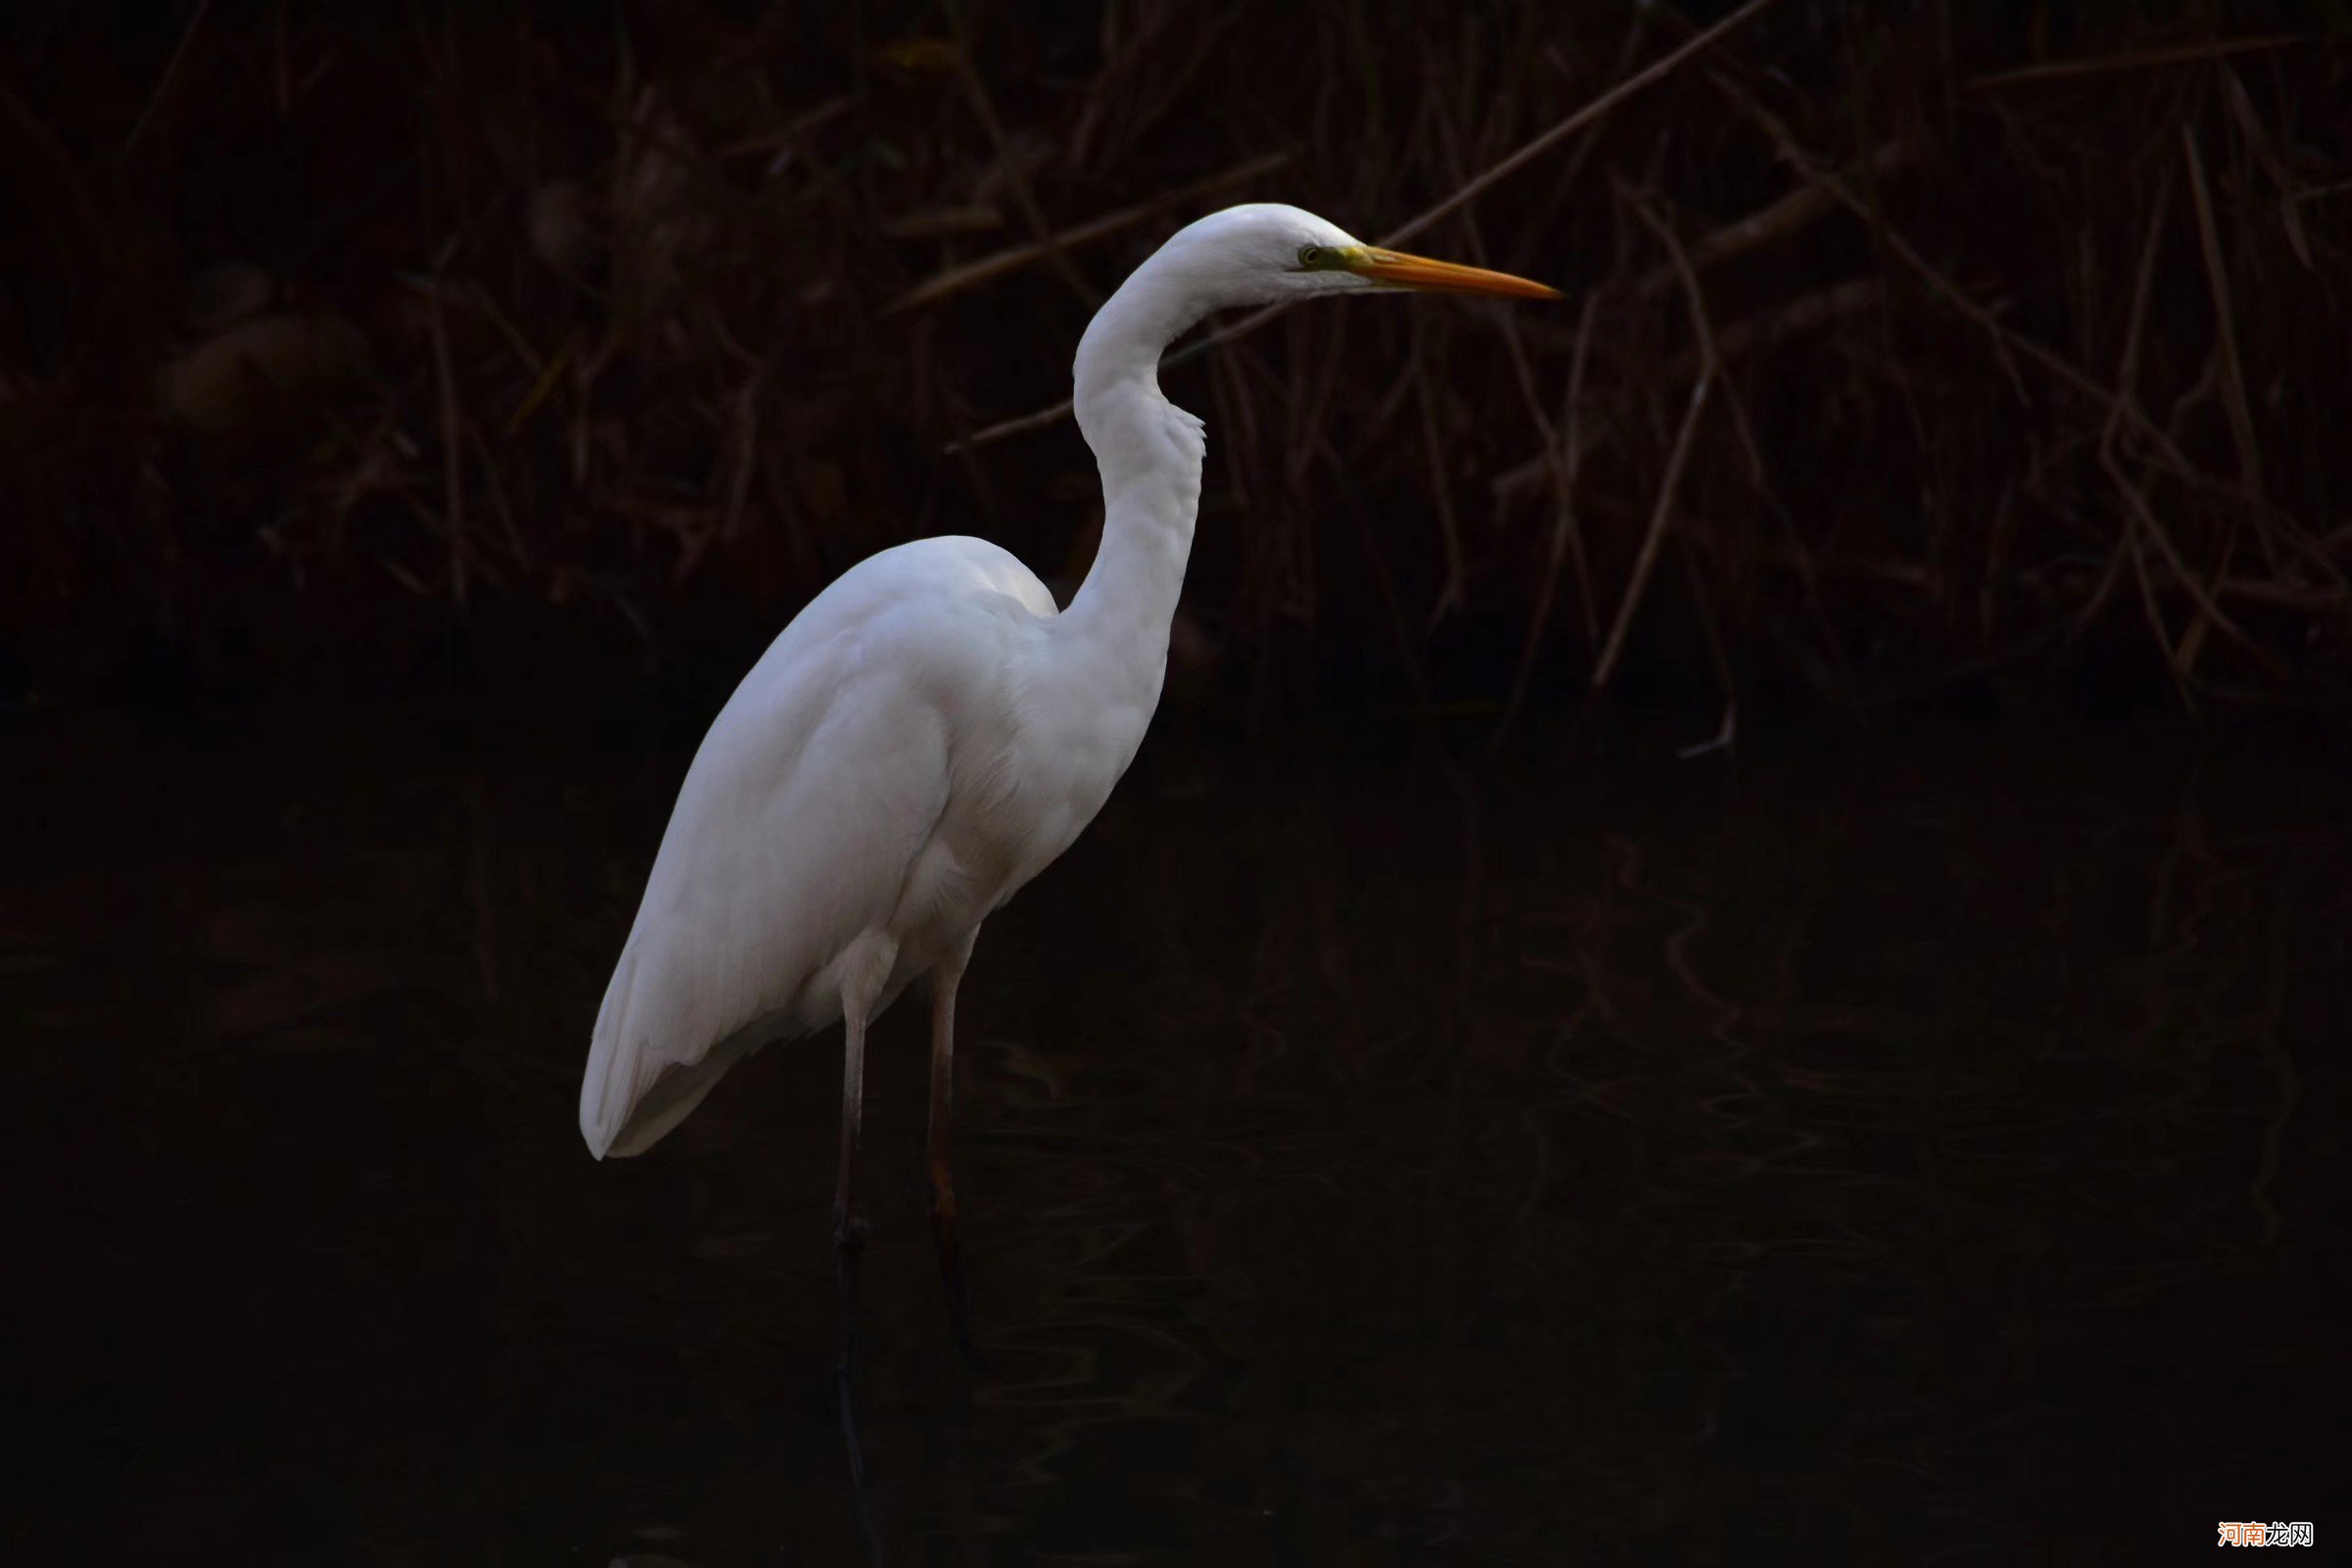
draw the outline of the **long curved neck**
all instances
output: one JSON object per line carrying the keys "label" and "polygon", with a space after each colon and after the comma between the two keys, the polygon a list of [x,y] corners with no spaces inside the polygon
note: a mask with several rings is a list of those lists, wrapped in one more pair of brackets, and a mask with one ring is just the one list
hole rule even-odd
{"label": "long curved neck", "polygon": [[1095,564],[1059,622],[1076,658],[1102,662],[1101,675],[1150,708],[1155,704],[1164,668],[1169,629],[1180,592],[1197,517],[1205,441],[1200,421],[1170,404],[1157,386],[1157,365],[1164,347],[1205,314],[1203,304],[1156,257],[1138,270],[1099,311],[1082,338],[1075,360],[1074,413],[1098,464],[1106,511]]}

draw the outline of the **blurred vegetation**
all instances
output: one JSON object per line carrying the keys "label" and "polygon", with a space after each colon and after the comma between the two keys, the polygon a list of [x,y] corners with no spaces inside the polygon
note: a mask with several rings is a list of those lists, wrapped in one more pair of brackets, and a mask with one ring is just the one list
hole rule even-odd
{"label": "blurred vegetation", "polygon": [[[1097,505],[1090,460],[1066,419],[990,427],[1055,404],[1088,313],[1176,223],[1236,199],[1294,200],[1374,239],[1407,225],[1734,7],[1186,3],[759,6],[637,0],[605,8],[424,5],[377,14],[206,2],[154,12],[32,6],[0,24],[0,254],[10,300],[0,318],[0,680],[32,701],[146,684],[194,693],[397,688],[457,676],[595,688],[642,675],[722,686],[800,603],[863,554],[924,532],[984,532],[1056,579],[1084,570]],[[1210,421],[1210,471],[1179,657],[1270,710],[1333,697],[1518,710],[1610,683],[1704,701],[1886,702],[1936,693],[2026,706],[2345,702],[2352,632],[2352,55],[2341,4],[1833,4],[1782,0],[1419,230],[1413,248],[1544,276],[1572,294],[1549,310],[1379,300],[1298,313],[1169,368],[1170,394]]]}

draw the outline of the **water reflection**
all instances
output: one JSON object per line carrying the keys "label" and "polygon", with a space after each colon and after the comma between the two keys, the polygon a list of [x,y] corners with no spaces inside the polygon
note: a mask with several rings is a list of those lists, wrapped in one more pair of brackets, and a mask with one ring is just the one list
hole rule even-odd
{"label": "water reflection", "polygon": [[[2173,739],[1948,733],[1684,765],[1654,748],[1494,770],[1339,735],[1283,761],[1156,755],[1070,858],[987,928],[964,993],[962,1194],[983,1368],[966,1378],[951,1356],[923,1221],[921,1009],[885,1020],[869,1067],[866,1432],[874,1517],[894,1562],[1516,1563],[1746,1559],[1797,1541],[1844,1560],[2107,1560],[2194,1542],[2241,1503],[2307,1518],[2339,1399],[2346,1076],[2339,1056],[2352,863],[2341,773],[2283,754],[2192,754]],[[55,1436],[17,1513],[64,1545],[104,1539],[146,1559],[849,1561],[860,1554],[829,1413],[833,1296],[826,1211],[838,1057],[827,1041],[742,1069],[657,1156],[598,1167],[579,1149],[570,1110],[587,1026],[684,760],[668,752],[557,756],[510,742],[442,748],[23,735],[0,941],[17,1087],[6,1099],[40,1257],[27,1419]]]}

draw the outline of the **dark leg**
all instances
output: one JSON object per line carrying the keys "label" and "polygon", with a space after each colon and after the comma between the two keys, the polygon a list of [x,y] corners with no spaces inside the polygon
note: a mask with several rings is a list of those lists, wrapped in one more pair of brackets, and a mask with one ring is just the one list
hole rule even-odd
{"label": "dark leg", "polygon": [[836,1373],[836,1389],[840,1419],[854,1483],[863,1485],[862,1449],[857,1429],[853,1394],[853,1374],[859,1268],[867,1225],[855,1198],[855,1167],[862,1104],[862,1062],[866,1019],[858,1011],[845,1016],[845,1048],[840,1152],[834,1212],[834,1229],[842,1302],[842,1343]]}
{"label": "dark leg", "polygon": [[932,1231],[955,1340],[967,1364],[973,1359],[969,1298],[956,1233],[956,1206],[951,1161],[954,1020],[956,992],[970,946],[968,939],[962,951],[933,972],[931,1087],[928,1149],[932,1198]]}

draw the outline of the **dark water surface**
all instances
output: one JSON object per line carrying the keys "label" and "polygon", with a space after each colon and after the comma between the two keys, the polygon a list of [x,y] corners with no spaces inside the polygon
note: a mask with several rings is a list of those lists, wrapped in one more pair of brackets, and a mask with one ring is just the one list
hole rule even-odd
{"label": "dark water surface", "polygon": [[[904,1004],[879,1029],[868,1075],[867,1504],[892,1563],[1487,1564],[1770,1561],[2166,1561],[2210,1552],[2217,1519],[2314,1519],[2320,1540],[2352,1530],[2333,1447],[2344,1426],[2352,774],[2303,754],[2151,735],[1952,728],[1685,762],[1635,739],[1545,763],[1461,764],[1398,732],[1305,738],[1281,761],[1167,747],[1148,757],[1092,834],[986,929],[962,998],[960,1186],[984,1366],[966,1378],[950,1352],[923,1213],[923,1012]],[[32,1561],[717,1564],[866,1561],[830,1404],[835,1036],[760,1056],[648,1158],[596,1165],[573,1126],[586,1035],[686,756],[484,743],[102,738],[19,730],[5,787],[21,836],[0,878],[18,1274],[16,1526]]]}

